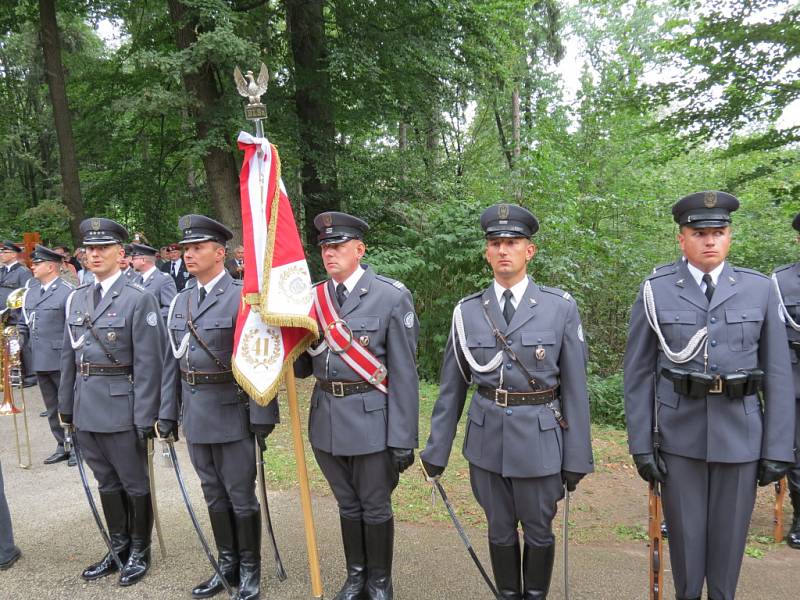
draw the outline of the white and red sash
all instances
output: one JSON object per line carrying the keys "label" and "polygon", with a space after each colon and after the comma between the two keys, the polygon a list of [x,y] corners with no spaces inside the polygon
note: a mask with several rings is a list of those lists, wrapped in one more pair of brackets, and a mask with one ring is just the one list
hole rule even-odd
{"label": "white and red sash", "polygon": [[328,349],[335,354],[339,355],[346,364],[364,379],[384,394],[388,393],[387,369],[369,350],[358,343],[353,343],[353,334],[346,322],[339,317],[329,292],[327,282],[315,286],[314,303],[317,317]]}

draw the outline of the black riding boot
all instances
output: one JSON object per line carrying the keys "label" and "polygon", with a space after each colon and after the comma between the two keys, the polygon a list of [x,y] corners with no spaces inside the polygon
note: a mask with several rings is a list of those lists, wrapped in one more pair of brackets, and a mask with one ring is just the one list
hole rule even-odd
{"label": "black riding boot", "polygon": [[239,554],[239,600],[256,600],[260,598],[261,560],[261,521],[260,512],[257,511],[245,516],[235,515],[236,530]]}
{"label": "black riding boot", "polygon": [[554,544],[542,547],[534,546],[525,543],[524,547],[522,568],[524,593],[523,600],[545,600],[548,594],[554,562],[555,548]]}
{"label": "black riding boot", "polygon": [[364,540],[366,553],[367,579],[365,590],[365,596],[370,600],[393,600],[392,568],[394,531],[394,520],[391,518],[385,522],[375,525],[364,523]]}
{"label": "black riding boot", "polygon": [[150,494],[139,496],[129,496],[129,510],[131,543],[129,556],[119,577],[119,586],[129,586],[135,584],[146,574],[150,564],[150,555],[151,537],[153,525],[153,514]]}
{"label": "black riding boot", "polygon": [[[101,503],[108,529],[112,546],[123,565],[127,561],[130,544],[130,539],[128,531],[128,521],[127,498],[124,491],[108,493],[100,493]],[[89,581],[101,578],[117,571],[118,567],[109,551],[101,561],[86,568],[81,575],[83,579]]]}
{"label": "black riding boot", "polygon": [[362,600],[366,582],[366,563],[363,525],[361,520],[354,520],[340,517],[341,530],[347,571],[347,578],[343,586],[333,600]]}
{"label": "black riding boot", "polygon": [[796,549],[800,549],[800,490],[795,490],[790,488],[790,497],[793,508],[793,520],[792,525],[786,539],[789,547]]}
{"label": "black riding boot", "polygon": [[499,596],[505,600],[522,600],[520,571],[521,565],[520,549],[519,544],[504,546],[489,543],[491,563]]}
{"label": "black riding boot", "polygon": [[[232,511],[213,511],[209,509],[209,516],[218,552],[218,565],[226,580],[233,589],[237,589],[239,582],[239,558]],[[201,583],[192,590],[191,595],[196,599],[211,597],[224,590],[224,584],[215,572],[211,578]]]}

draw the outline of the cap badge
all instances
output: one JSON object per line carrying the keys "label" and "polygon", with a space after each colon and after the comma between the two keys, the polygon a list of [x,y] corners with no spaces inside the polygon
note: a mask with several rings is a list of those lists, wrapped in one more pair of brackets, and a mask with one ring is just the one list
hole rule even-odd
{"label": "cap badge", "polygon": [[101,221],[97,218],[93,218],[90,223],[91,228],[96,231],[100,230],[101,226]]}
{"label": "cap badge", "polygon": [[500,204],[498,207],[498,215],[499,219],[508,219],[510,211],[509,206],[506,204]]}
{"label": "cap badge", "polygon": [[332,215],[328,214],[323,214],[322,217],[322,222],[325,227],[331,227],[332,225],[333,220]]}
{"label": "cap badge", "polygon": [[709,192],[705,192],[704,197],[704,206],[707,208],[714,208],[717,204],[717,196],[716,192],[711,191]]}

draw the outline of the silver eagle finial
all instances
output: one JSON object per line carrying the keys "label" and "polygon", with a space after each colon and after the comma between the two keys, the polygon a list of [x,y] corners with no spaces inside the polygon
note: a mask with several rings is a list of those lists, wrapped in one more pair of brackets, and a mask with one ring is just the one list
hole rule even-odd
{"label": "silver eagle finial", "polygon": [[261,97],[266,91],[268,87],[269,77],[267,66],[262,62],[257,81],[253,73],[250,69],[243,75],[238,66],[235,67],[234,76],[238,93],[243,97],[247,98],[250,105],[260,104]]}

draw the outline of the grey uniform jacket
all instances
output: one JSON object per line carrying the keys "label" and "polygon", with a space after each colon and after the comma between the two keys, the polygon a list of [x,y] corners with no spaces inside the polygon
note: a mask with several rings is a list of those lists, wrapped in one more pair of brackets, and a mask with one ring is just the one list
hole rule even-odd
{"label": "grey uniform jacket", "polygon": [[232,279],[227,271],[198,308],[199,296],[195,278],[175,297],[167,329],[173,345],[177,348],[186,334],[190,335],[186,352],[179,360],[175,358],[171,346],[166,349],[160,418],[178,421],[178,406],[175,385],[182,384],[183,412],[182,427],[189,443],[202,444],[226,443],[250,437],[249,423],[273,424],[278,422],[278,407],[276,399],[264,408],[245,395],[235,382],[223,383],[205,383],[191,386],[180,378],[180,371],[218,372],[222,370],[205,351],[190,332],[187,322],[189,318],[205,343],[227,370],[230,369],[237,315],[241,299],[242,283]]}
{"label": "grey uniform jacket", "polygon": [[445,348],[440,378],[440,392],[432,414],[430,436],[421,456],[425,461],[438,466],[447,466],[457,425],[463,411],[469,383],[516,392],[530,391],[526,376],[504,350],[502,363],[494,370],[483,373],[471,369],[460,346],[464,342],[479,366],[487,364],[502,349],[484,314],[484,306],[494,323],[507,339],[512,349],[543,390],[560,384],[560,408],[570,428],[563,430],[559,427],[552,410],[545,405],[502,407],[475,391],[468,412],[468,421],[463,450],[466,460],[480,468],[508,477],[526,478],[552,475],[564,470],[582,473],[593,472],[593,465],[586,374],[587,351],[576,302],[568,294],[556,289],[537,285],[529,278],[528,286],[518,305],[510,324],[506,325],[492,285],[482,293],[473,294],[461,300],[465,339],[452,329]]}
{"label": "grey uniform jacket", "polygon": [[177,292],[174,280],[170,275],[156,268],[152,275],[145,281],[141,280],[143,275],[139,274],[136,281],[147,291],[154,295],[159,303],[162,317],[166,320],[170,305]]}
{"label": "grey uniform jacket", "polygon": [[[73,414],[73,421],[77,429],[92,432],[108,433],[130,430],[135,426],[152,428],[158,415],[165,334],[155,298],[138,285],[121,275],[106,293],[96,308],[93,304],[93,285],[85,285],[74,290],[67,302],[66,324],[61,355],[61,380],[58,409],[60,413]],[[87,315],[102,342],[115,359],[122,365],[132,365],[132,375],[81,375],[80,368],[81,363],[108,365],[114,364],[85,323]],[[74,350],[70,339],[77,341],[84,335],[83,343]]]}
{"label": "grey uniform jacket", "polygon": [[[778,283],[784,304],[791,317],[796,323],[800,324],[800,263],[795,263],[777,268],[774,273]],[[792,348],[790,354],[794,383],[794,393],[796,398],[800,398],[800,360],[798,360],[798,353]],[[793,328],[787,320],[786,329],[788,340],[795,342],[800,342],[800,333]],[[796,425],[796,449],[800,458],[800,415]]]}
{"label": "grey uniform jacket", "polygon": [[25,293],[22,315],[19,325],[20,333],[30,347],[32,360],[31,370],[43,372],[50,371],[59,371],[64,334],[65,318],[65,306],[67,298],[74,288],[68,283],[57,277],[50,285],[44,295],[40,294],[42,287],[36,280]]}
{"label": "grey uniform jacket", "polygon": [[730,400],[726,395],[710,395],[703,399],[685,397],[675,392],[671,381],[660,375],[662,367],[704,372],[704,350],[689,362],[679,365],[668,360],[646,318],[641,290],[632,308],[629,334],[624,363],[624,393],[630,452],[636,454],[652,452],[652,428],[655,390],[662,451],[708,462],[744,463],[764,459],[794,461],[795,403],[786,334],[774,285],[762,273],[725,264],[710,303],[692,277],[685,260],[656,269],[648,278],[653,289],[658,320],[667,343],[673,351],[682,350],[695,332],[704,327],[708,328],[708,374],[729,374],[741,369],[764,369],[764,406],[756,395],[746,396],[741,400]]}
{"label": "grey uniform jacket", "polygon": [[26,267],[20,263],[15,263],[9,272],[4,266],[0,266],[0,310],[6,309],[6,301],[9,295],[13,290],[24,287],[32,275],[31,271]]}
{"label": "grey uniform jacket", "polygon": [[[362,394],[335,397],[316,386],[312,395],[309,422],[309,435],[312,446],[334,455],[351,456],[380,452],[388,447],[411,449],[418,447],[419,383],[416,365],[416,350],[419,328],[410,291],[401,283],[377,274],[367,265],[365,271],[342,307],[337,310],[352,331],[354,344],[361,343],[388,369],[388,394],[372,389]],[[307,377],[312,374],[319,379],[333,381],[359,381],[363,378],[355,372],[338,356],[326,350],[313,358],[306,352],[294,363],[297,377]],[[336,297],[329,279],[317,285],[331,285],[332,298]]]}

